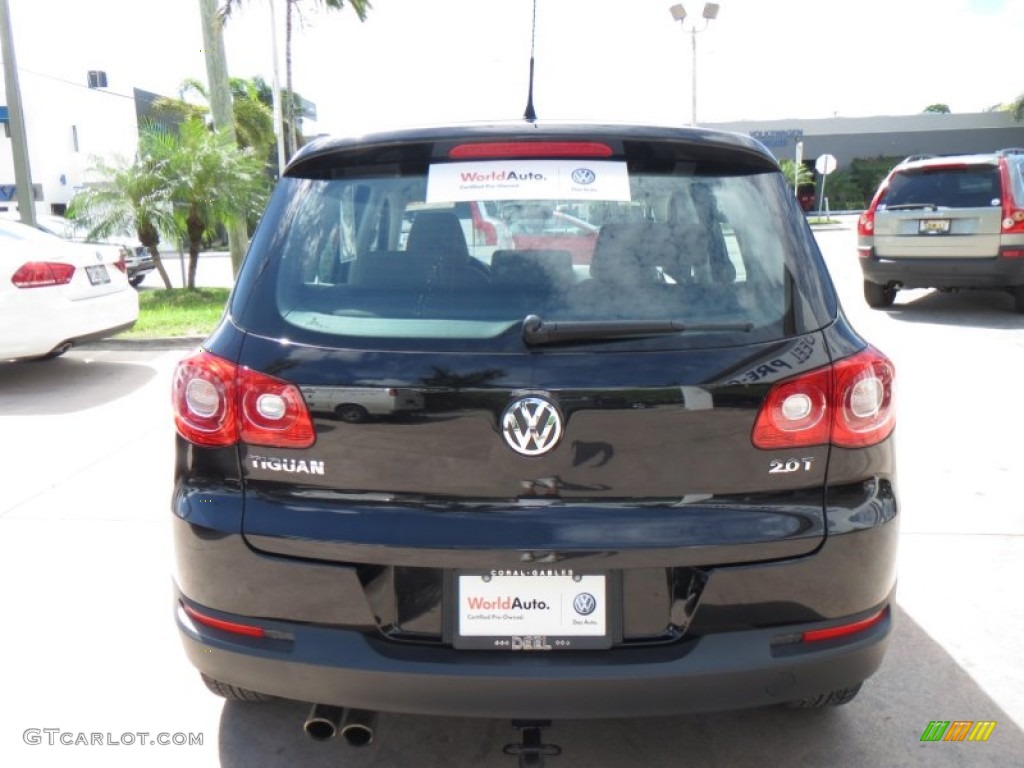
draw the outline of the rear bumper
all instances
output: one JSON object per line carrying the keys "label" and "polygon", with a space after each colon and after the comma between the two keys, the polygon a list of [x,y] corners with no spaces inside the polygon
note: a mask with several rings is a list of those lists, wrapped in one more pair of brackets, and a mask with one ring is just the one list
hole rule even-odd
{"label": "rear bumper", "polygon": [[[415,567],[387,565],[405,553],[385,547],[376,552],[379,566],[298,558],[255,551],[240,533],[239,497],[228,488],[207,484],[179,490],[172,524],[177,558],[176,619],[188,658],[203,673],[233,685],[296,700],[383,711],[458,716],[541,718],[640,716],[735,709],[775,704],[854,685],[869,677],[881,664],[892,624],[888,615],[872,627],[840,639],[802,644],[793,640],[803,632],[849,623],[886,609],[893,600],[898,519],[892,486],[885,480],[853,483],[830,492],[828,536],[812,554],[776,560],[694,568],[679,555],[648,551],[646,566],[623,565],[623,582],[639,583],[622,612],[623,627],[649,626],[652,615],[688,628],[679,638],[648,643],[628,642],[606,651],[525,652],[453,650],[440,634],[428,641],[393,634],[397,626],[426,630],[444,625],[444,604],[425,579],[408,599],[389,599],[403,572],[423,572],[452,567],[446,559]],[[706,577],[695,611],[670,597],[639,596],[665,587],[680,570]],[[180,609],[183,602],[208,617],[267,630],[266,638],[249,637],[197,623]],[[570,561],[581,571],[615,559],[610,552],[588,552]]]}
{"label": "rear bumper", "polygon": [[259,624],[280,635],[275,639],[244,639],[194,623],[179,606],[176,616],[186,652],[194,666],[215,679],[291,699],[389,712],[504,718],[595,718],[703,712],[772,705],[854,685],[874,674],[882,661],[892,627],[888,608],[881,622],[843,642],[825,641],[817,649],[785,652],[776,642],[787,634],[820,626],[778,627],[712,635],[661,648],[623,649],[590,654],[557,652],[537,656],[484,652],[461,652],[446,648],[394,644],[374,634],[348,629],[264,621]]}
{"label": "rear bumper", "polygon": [[1024,258],[902,258],[896,259],[877,256],[873,249],[866,251],[862,249],[860,262],[865,280],[882,285],[894,283],[906,288],[1009,288],[1024,284]]}
{"label": "rear bumper", "polygon": [[19,327],[32,317],[31,327],[27,332],[0,339],[0,360],[31,358],[45,355],[65,344],[79,344],[114,335],[130,328],[136,323],[139,311],[137,293],[126,286],[124,290],[96,297],[70,301],[55,295],[47,301],[32,301],[33,297],[14,296],[17,300],[0,307],[0,327]]}

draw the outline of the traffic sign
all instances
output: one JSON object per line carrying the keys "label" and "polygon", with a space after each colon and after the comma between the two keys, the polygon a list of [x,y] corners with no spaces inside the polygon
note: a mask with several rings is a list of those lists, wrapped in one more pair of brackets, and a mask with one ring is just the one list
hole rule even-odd
{"label": "traffic sign", "polygon": [[837,160],[832,154],[821,154],[816,160],[815,165],[815,170],[822,175],[828,175],[836,169],[837,165]]}

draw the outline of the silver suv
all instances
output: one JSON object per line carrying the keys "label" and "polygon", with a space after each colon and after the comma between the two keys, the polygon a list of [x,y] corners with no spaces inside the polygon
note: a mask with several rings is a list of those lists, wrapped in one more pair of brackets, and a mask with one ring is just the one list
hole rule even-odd
{"label": "silver suv", "polygon": [[893,305],[898,289],[931,287],[949,290],[970,288],[1007,289],[1014,295],[1016,312],[1024,314],[1024,149],[1009,149],[987,154],[936,157],[904,161],[894,168],[880,185],[868,210],[860,216],[858,249],[864,277],[864,296],[870,307],[883,308]]}

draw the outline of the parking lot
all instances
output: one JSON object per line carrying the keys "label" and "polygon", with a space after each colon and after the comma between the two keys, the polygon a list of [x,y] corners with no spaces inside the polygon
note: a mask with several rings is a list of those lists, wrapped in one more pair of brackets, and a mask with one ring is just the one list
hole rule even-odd
{"label": "parking lot", "polygon": [[[6,698],[0,734],[0,764],[12,766],[450,766],[516,766],[501,748],[517,738],[507,721],[381,715],[376,741],[363,750],[309,740],[301,731],[308,707],[297,703],[227,704],[206,691],[179,648],[170,602],[171,545],[167,533],[173,454],[168,382],[175,363],[188,349],[126,349],[100,343],[53,361],[0,367],[0,477],[0,587],[6,616],[2,677]],[[852,218],[816,233],[855,328],[896,362],[898,381],[898,443],[902,513],[897,625],[885,664],[852,704],[834,711],[806,712],[772,709],[671,718],[556,722],[545,738],[563,749],[550,768],[606,766],[868,766],[1011,766],[1024,762],[1024,667],[1019,658],[1024,628],[1024,506],[1019,499],[1024,467],[1024,415],[1014,391],[1024,376],[1024,316],[1013,314],[1011,297],[997,293],[938,294],[925,291],[902,292],[893,311],[870,311],[863,302]],[[985,743],[921,743],[921,734],[933,720],[996,721],[996,727]]]}

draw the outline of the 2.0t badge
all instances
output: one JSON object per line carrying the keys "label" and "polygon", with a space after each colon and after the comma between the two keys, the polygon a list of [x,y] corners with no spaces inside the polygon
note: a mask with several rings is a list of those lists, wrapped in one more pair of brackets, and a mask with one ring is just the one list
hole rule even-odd
{"label": "2.0t badge", "polygon": [[551,451],[558,443],[562,436],[562,422],[561,417],[555,405],[544,398],[532,396],[515,400],[505,409],[501,420],[503,436],[507,444],[516,452],[526,456],[539,456]]}

